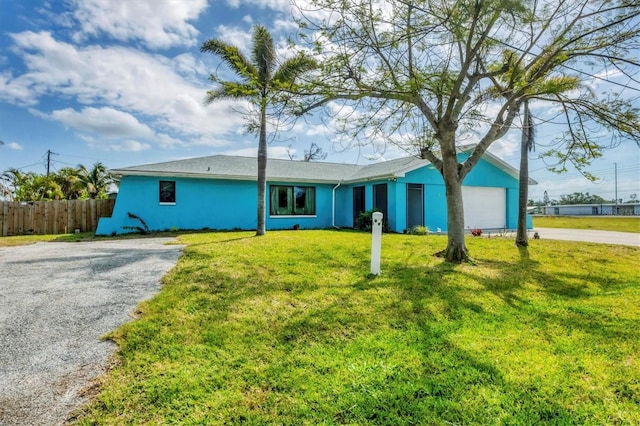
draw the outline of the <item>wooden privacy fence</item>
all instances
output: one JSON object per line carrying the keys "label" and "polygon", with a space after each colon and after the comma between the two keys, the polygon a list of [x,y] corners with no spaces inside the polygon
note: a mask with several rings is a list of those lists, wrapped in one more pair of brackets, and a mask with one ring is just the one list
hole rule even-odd
{"label": "wooden privacy fence", "polygon": [[73,233],[78,228],[81,232],[96,231],[99,217],[110,217],[116,200],[104,199],[97,200],[89,199],[87,200],[68,200],[25,202],[12,202],[0,201],[0,222],[1,236],[36,234],[54,234]]}

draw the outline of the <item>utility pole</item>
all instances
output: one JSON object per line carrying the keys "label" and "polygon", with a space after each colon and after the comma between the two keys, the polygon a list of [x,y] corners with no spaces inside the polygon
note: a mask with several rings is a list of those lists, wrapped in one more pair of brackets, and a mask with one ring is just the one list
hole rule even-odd
{"label": "utility pole", "polygon": [[618,194],[617,175],[617,163],[614,163],[615,179],[615,210],[614,215],[617,215],[618,213]]}
{"label": "utility pole", "polygon": [[58,155],[58,154],[53,152],[50,150],[48,150],[47,153],[47,164],[46,171],[47,169],[46,176],[49,177],[50,173],[51,155]]}

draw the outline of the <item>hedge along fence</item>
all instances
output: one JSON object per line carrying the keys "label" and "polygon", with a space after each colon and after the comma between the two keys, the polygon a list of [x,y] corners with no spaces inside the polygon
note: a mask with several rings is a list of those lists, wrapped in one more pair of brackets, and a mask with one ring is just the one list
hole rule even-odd
{"label": "hedge along fence", "polygon": [[1,236],[40,234],[55,234],[74,233],[78,228],[81,232],[96,231],[99,217],[110,217],[116,200],[110,199],[69,200],[22,202],[12,202],[0,201],[0,222]]}

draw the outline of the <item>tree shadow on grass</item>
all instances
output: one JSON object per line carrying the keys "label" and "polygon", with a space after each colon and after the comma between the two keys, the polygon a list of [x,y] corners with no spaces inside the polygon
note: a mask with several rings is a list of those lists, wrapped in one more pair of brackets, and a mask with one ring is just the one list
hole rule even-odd
{"label": "tree shadow on grass", "polygon": [[[369,261],[364,247],[314,248],[311,258],[308,251],[284,245],[269,247],[274,257],[260,263],[245,255],[226,261],[225,254],[232,248],[223,244],[203,244],[186,251],[190,261],[178,267],[167,281],[168,296],[151,309],[156,315],[152,326],[131,328],[131,340],[150,353],[165,350],[168,362],[198,365],[178,348],[196,343],[197,351],[219,357],[206,373],[216,370],[227,371],[214,379],[232,394],[237,384],[229,382],[231,376],[242,377],[243,389],[237,399],[220,402],[235,407],[223,421],[233,423],[248,419],[265,422],[276,418],[282,423],[313,422],[320,418],[338,423],[370,424],[505,424],[580,424],[588,420],[589,410],[580,413],[567,401],[584,396],[567,389],[554,389],[553,378],[542,383],[535,371],[505,365],[482,350],[484,339],[501,339],[501,325],[512,327],[506,331],[526,342],[528,331],[538,332],[550,341],[556,338],[554,327],[574,327],[603,339],[612,330],[604,326],[598,330],[595,316],[586,325],[580,311],[557,309],[557,304],[590,299],[592,285],[605,285],[586,273],[550,273],[529,256],[512,261],[483,261],[483,270],[440,262],[424,263],[411,251],[405,259],[384,262],[382,276],[368,277]],[[246,250],[262,250],[266,240],[250,238]],[[476,328],[483,337],[488,330],[499,333],[474,340],[467,331]],[[176,332],[173,323],[189,322],[194,330]],[[627,332],[624,325],[616,337],[633,338],[638,332]],[[514,342],[509,349],[533,357]],[[176,351],[167,351],[165,342],[172,341]],[[590,286],[579,284],[584,279],[595,280]],[[513,323],[522,319],[527,323],[514,328]],[[167,406],[180,400],[179,394]],[[526,290],[534,284],[538,291]],[[162,386],[163,376],[154,386]],[[203,399],[213,398],[204,391]],[[513,367],[517,374],[506,374]],[[547,306],[536,298],[548,300]],[[615,281],[606,285],[623,285]]]}
{"label": "tree shadow on grass", "polygon": [[[339,423],[361,423],[402,424],[425,423],[487,424],[500,417],[519,424],[554,421],[569,425],[577,417],[567,409],[547,396],[536,392],[536,382],[532,379],[526,387],[505,378],[498,365],[487,356],[467,350],[458,343],[457,334],[462,320],[472,315],[492,315],[479,304],[467,298],[466,288],[424,278],[427,274],[443,278],[456,273],[455,266],[442,264],[432,268],[387,267],[384,276],[372,278],[366,277],[352,284],[344,299],[310,310],[283,325],[277,340],[291,346],[291,354],[304,346],[322,344],[335,348],[331,352],[340,362],[381,366],[370,370],[367,375],[353,375],[338,365],[333,366],[333,373],[353,384],[337,391],[339,395],[334,402],[333,419]],[[372,295],[385,291],[396,299],[383,304]],[[396,354],[406,354],[409,358],[405,367]],[[336,339],[336,334],[345,329],[350,331],[345,338]],[[363,312],[362,304],[377,307]],[[362,296],[371,293],[371,299]],[[315,380],[312,374],[307,380]]]}

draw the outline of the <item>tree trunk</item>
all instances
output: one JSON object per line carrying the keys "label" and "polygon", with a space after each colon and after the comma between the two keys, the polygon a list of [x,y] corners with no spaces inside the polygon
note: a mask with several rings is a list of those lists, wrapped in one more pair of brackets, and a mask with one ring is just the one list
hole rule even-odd
{"label": "tree trunk", "polygon": [[260,115],[260,127],[259,142],[257,160],[258,169],[257,188],[258,192],[257,209],[257,226],[256,235],[261,236],[265,234],[266,230],[265,220],[266,216],[265,200],[266,190],[267,147],[266,124],[266,100],[262,100]]}
{"label": "tree trunk", "polygon": [[528,154],[532,141],[531,124],[529,115],[528,102],[524,101],[524,112],[522,133],[521,142],[521,152],[519,176],[519,197],[516,241],[515,242],[517,247],[528,247],[528,239],[526,223],[527,215],[528,189]]}
{"label": "tree trunk", "polygon": [[455,150],[451,152],[447,152],[443,150],[443,176],[445,184],[447,207],[447,224],[448,228],[447,232],[448,240],[447,247],[444,252],[444,256],[447,261],[457,263],[466,262],[470,260],[468,250],[465,243],[464,212],[462,190],[462,180],[460,177],[457,157]]}

